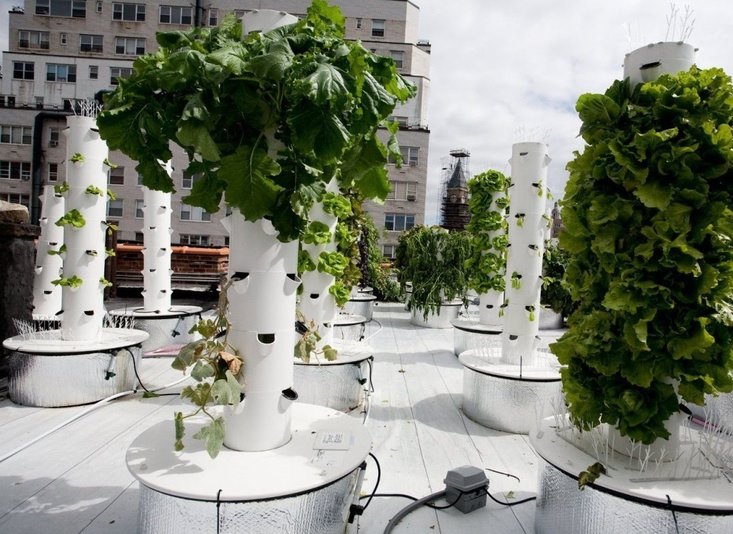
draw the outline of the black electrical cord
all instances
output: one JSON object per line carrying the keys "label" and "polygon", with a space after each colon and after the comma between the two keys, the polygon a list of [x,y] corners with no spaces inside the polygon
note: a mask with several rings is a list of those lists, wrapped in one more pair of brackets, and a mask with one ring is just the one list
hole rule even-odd
{"label": "black electrical cord", "polygon": [[372,354],[367,360],[367,362],[369,370],[369,389],[371,393],[374,393],[375,391],[373,383],[373,365],[374,357]]}
{"label": "black electrical cord", "polygon": [[149,390],[146,387],[143,383],[139,375],[134,354],[129,349],[128,352],[131,358],[134,372],[136,378],[141,388],[145,391],[147,395],[154,397],[163,396],[178,396],[180,393],[164,393],[160,394]]}
{"label": "black electrical cord", "polygon": [[418,500],[417,498],[411,495],[399,493],[373,493],[373,494],[361,496],[360,499],[361,500],[372,497],[376,497],[378,498],[385,497],[389,497],[394,498],[392,497],[405,498],[414,501]]}
{"label": "black electrical cord", "polygon": [[495,502],[501,505],[509,507],[515,506],[521,504],[532,501],[537,499],[537,496],[527,498],[522,500],[509,503],[507,502],[503,502],[497,499],[485,488],[486,495],[490,498]]}
{"label": "black electrical cord", "polygon": [[676,534],[679,534],[679,528],[675,510],[674,509],[670,496],[668,494],[666,495],[669,508],[672,514],[673,520],[674,520],[675,530]]}
{"label": "black electrical cord", "polygon": [[372,500],[375,495],[380,483],[381,479],[381,467],[378,460],[374,454],[370,452],[369,455],[374,461],[377,469],[377,477],[375,485],[371,495],[369,496],[367,501],[362,510],[362,513],[368,507]]}
{"label": "black electrical cord", "polygon": [[223,489],[219,489],[217,493],[216,500],[216,523],[217,521],[216,530],[216,534],[220,534],[220,510],[221,502],[220,497],[222,490]]}

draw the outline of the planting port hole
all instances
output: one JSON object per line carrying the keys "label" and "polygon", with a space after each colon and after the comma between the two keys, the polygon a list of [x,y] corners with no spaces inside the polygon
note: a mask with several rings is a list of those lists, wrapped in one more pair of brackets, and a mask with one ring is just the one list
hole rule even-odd
{"label": "planting port hole", "polygon": [[318,293],[311,293],[309,296],[309,298],[313,300],[317,300],[320,296],[320,294]]}
{"label": "planting port hole", "polygon": [[275,334],[273,333],[258,333],[257,336],[258,341],[263,344],[273,344],[275,341]]}
{"label": "planting port hole", "polygon": [[150,230],[154,230],[157,228],[154,226],[149,227]]}
{"label": "planting port hole", "polygon": [[487,304],[485,307],[488,309],[491,309],[495,306],[491,304]]}
{"label": "planting port hole", "polygon": [[85,310],[84,313],[87,316],[93,316],[94,314],[94,310]]}
{"label": "planting port hole", "polygon": [[323,323],[323,325],[325,328],[331,328],[331,326],[332,326],[330,322],[327,322]]}
{"label": "planting port hole", "polygon": [[245,279],[249,276],[249,272],[235,272],[231,277],[231,281],[236,282],[241,281]]}
{"label": "planting port hole", "polygon": [[525,152],[527,151],[523,152],[520,152],[519,154],[520,156],[524,156],[528,155],[529,152]]}
{"label": "planting port hole", "polygon": [[516,340],[517,338],[518,340],[518,335],[511,334],[510,336],[509,334],[509,339],[512,341]]}
{"label": "planting port hole", "polygon": [[43,293],[47,295],[52,294],[53,291],[49,290],[44,290]]}
{"label": "planting port hole", "polygon": [[639,70],[645,70],[661,66],[661,62],[659,61],[654,61],[656,62],[652,62],[644,64],[639,67]]}
{"label": "planting port hole", "polygon": [[292,388],[288,388],[284,390],[282,390],[282,393],[283,397],[287,399],[287,400],[294,401],[298,399],[298,395],[296,391],[295,392]]}
{"label": "planting port hole", "polygon": [[301,281],[300,280],[296,273],[289,273],[285,276],[291,280],[297,282]]}
{"label": "planting port hole", "polygon": [[149,269],[149,272],[153,273],[154,272],[158,269],[152,268],[154,269]]}

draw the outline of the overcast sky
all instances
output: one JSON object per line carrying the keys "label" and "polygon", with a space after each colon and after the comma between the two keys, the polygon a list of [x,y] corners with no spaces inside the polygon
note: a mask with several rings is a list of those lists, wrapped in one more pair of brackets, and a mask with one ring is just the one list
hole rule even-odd
{"label": "overcast sky", "polygon": [[603,92],[616,79],[621,77],[625,53],[652,42],[680,39],[686,5],[692,12],[692,33],[686,41],[698,48],[697,63],[700,67],[718,66],[733,74],[733,2],[729,0],[695,0],[675,4],[678,12],[676,24],[668,33],[667,19],[672,11],[669,0],[451,0],[412,0],[420,9],[420,38],[431,41],[430,148],[428,183],[433,194],[426,205],[429,224],[437,221],[437,194],[441,173],[441,160],[454,148],[467,148],[471,151],[470,170],[475,174],[490,168],[510,174],[511,144],[522,141],[543,141],[548,143],[552,161],[549,171],[549,183],[556,197],[561,198],[567,174],[564,169],[574,150],[583,149],[577,136],[580,125],[575,108],[577,97],[584,92]]}
{"label": "overcast sky", "polygon": [[[567,173],[564,169],[573,152],[583,147],[577,136],[580,125],[574,107],[578,96],[585,92],[602,92],[621,74],[624,54],[652,42],[679,40],[684,30],[691,26],[691,33],[687,41],[698,48],[697,62],[700,67],[720,66],[733,75],[733,0],[694,0],[674,4],[678,13],[673,26],[668,25],[672,4],[667,0],[412,0],[420,9],[420,37],[432,43],[429,125],[431,131],[428,182],[427,223],[437,222],[438,193],[442,166],[452,148],[465,148],[471,151],[470,169],[474,174],[490,168],[510,174],[508,161],[513,143],[523,141],[543,141],[548,143],[552,161],[549,171],[549,183],[556,197],[561,198]],[[7,50],[7,11],[14,5],[22,5],[21,0],[0,0],[0,47]],[[686,8],[692,11],[691,19],[683,25]]]}

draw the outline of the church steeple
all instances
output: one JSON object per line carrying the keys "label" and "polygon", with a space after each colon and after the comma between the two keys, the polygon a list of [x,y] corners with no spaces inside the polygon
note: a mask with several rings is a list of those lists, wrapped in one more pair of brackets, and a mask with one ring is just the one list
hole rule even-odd
{"label": "church steeple", "polygon": [[468,194],[467,183],[470,176],[468,168],[470,153],[467,149],[456,149],[449,152],[453,160],[447,169],[446,179],[444,183],[441,212],[442,216],[441,226],[450,230],[463,230],[470,219],[470,214],[468,210]]}

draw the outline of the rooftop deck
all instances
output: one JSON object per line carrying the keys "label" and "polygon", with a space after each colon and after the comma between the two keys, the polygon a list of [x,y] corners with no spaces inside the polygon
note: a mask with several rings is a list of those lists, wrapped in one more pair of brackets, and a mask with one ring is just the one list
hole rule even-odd
{"label": "rooftop deck", "polygon": [[[508,434],[485,428],[466,418],[461,411],[462,367],[453,353],[453,330],[430,330],[412,326],[402,304],[381,304],[375,308],[374,319],[383,325],[369,340],[375,354],[374,386],[367,426],[373,436],[373,452],[380,462],[382,473],[378,493],[406,493],[419,498],[443,489],[447,470],[467,464],[501,472],[485,471],[490,481],[489,491],[501,500],[507,492],[516,501],[536,492],[538,459],[526,436]],[[171,421],[171,448],[173,444],[173,412],[183,405],[176,395],[144,399],[141,391],[94,407],[40,408],[17,406],[3,396],[0,406],[0,533],[137,533],[138,485],[126,468],[125,455],[128,446],[143,430],[162,421]],[[404,518],[393,532],[469,533],[490,530],[495,533],[534,533],[534,501],[507,508],[489,500],[486,507],[465,515],[456,509],[436,510],[423,507]],[[348,532],[374,534],[382,532],[390,518],[411,501],[397,497],[377,497]],[[141,371],[142,382],[150,389],[179,380],[180,373],[170,368],[170,358],[145,358]],[[362,492],[370,493],[377,479],[374,463],[370,458]],[[178,392],[180,384],[167,391]]]}

